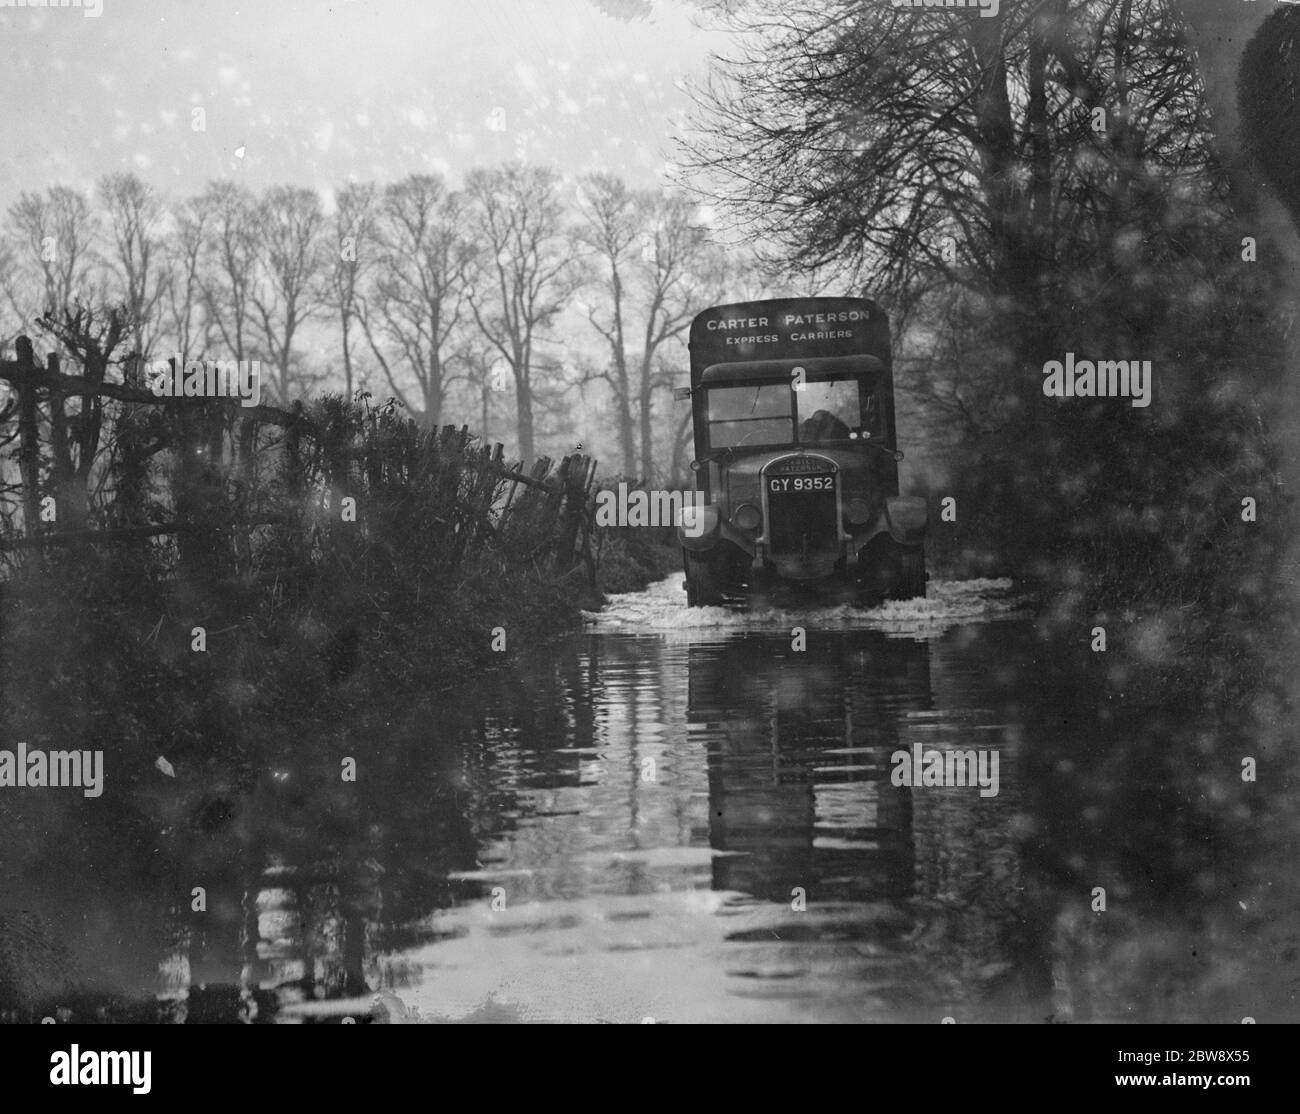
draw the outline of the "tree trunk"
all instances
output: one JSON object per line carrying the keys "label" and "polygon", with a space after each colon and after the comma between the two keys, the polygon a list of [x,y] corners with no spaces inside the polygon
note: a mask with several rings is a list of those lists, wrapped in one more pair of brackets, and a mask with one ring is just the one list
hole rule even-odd
{"label": "tree trunk", "polygon": [[343,360],[345,379],[345,398],[349,404],[353,398],[353,380],[349,333],[350,329],[350,314],[342,310],[341,315]]}
{"label": "tree trunk", "polygon": [[[49,398],[50,421],[51,485],[64,530],[85,529],[84,505],[75,499],[75,473],[64,397],[57,391],[51,391]],[[48,353],[47,358],[47,371],[56,376],[62,373],[58,353]]]}
{"label": "tree trunk", "polygon": [[653,446],[652,405],[653,399],[650,364],[647,360],[642,368],[639,396],[639,417],[641,476],[642,480],[649,483],[658,473],[653,457]]}
{"label": "tree trunk", "polygon": [[617,387],[615,393],[619,434],[620,451],[623,473],[630,477],[636,474],[636,451],[634,426],[630,408],[631,389],[626,358],[618,357],[615,366]]}
{"label": "tree trunk", "polygon": [[516,394],[517,434],[520,458],[524,462],[535,460],[534,428],[531,387],[527,380],[517,373],[516,378]]}
{"label": "tree trunk", "polygon": [[36,535],[40,506],[39,483],[40,459],[37,417],[37,390],[32,378],[35,373],[34,353],[30,338],[21,335],[16,342],[17,359],[24,372],[24,379],[18,384],[20,445],[18,457],[23,491],[24,531],[27,536]]}

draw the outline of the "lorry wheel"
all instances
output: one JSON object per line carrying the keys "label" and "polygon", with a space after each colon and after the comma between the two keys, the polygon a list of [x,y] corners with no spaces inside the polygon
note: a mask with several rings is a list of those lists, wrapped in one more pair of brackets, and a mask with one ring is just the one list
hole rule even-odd
{"label": "lorry wheel", "polygon": [[891,597],[897,599],[925,598],[927,577],[925,567],[923,547],[902,547],[899,559],[899,578]]}
{"label": "lorry wheel", "polygon": [[688,607],[719,606],[724,602],[721,592],[717,589],[711,569],[706,559],[683,548],[683,553]]}

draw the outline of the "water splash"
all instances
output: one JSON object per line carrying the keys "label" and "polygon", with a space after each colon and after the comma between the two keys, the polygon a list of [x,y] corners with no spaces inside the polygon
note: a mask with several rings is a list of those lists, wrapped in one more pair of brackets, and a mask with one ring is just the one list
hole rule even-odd
{"label": "water splash", "polygon": [[1021,618],[1030,613],[1032,599],[1015,591],[1011,579],[930,580],[926,599],[888,601],[869,610],[846,605],[802,608],[767,608],[751,611],[722,607],[688,608],[681,574],[675,574],[636,593],[609,595],[607,605],[598,612],[583,612],[590,629],[598,632],[683,634],[688,637],[738,630],[787,630],[796,625],[821,630],[875,630],[902,637],[929,638],[963,623]]}

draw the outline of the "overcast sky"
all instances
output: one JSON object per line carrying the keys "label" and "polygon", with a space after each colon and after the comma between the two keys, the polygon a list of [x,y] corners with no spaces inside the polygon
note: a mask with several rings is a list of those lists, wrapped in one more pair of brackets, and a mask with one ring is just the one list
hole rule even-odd
{"label": "overcast sky", "polygon": [[[605,168],[643,186],[660,180],[688,100],[680,82],[703,74],[709,50],[727,48],[728,35],[682,0],[104,0],[102,14],[91,19],[84,10],[0,8],[0,204],[56,182],[87,188],[105,171],[132,170],[172,197],[197,192],[210,178],[233,177],[256,190],[280,182],[309,186],[328,193],[350,179],[389,181],[415,171],[440,170],[457,181],[466,169],[522,155],[576,173]],[[202,109],[205,131],[195,131],[195,109]]]}

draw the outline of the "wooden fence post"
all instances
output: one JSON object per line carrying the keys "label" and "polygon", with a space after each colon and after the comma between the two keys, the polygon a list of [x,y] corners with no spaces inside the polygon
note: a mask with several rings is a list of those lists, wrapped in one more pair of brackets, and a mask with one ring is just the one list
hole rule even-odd
{"label": "wooden fence post", "polygon": [[576,566],[580,558],[577,547],[579,528],[584,517],[588,482],[589,459],[582,455],[577,454],[564,458],[559,473],[559,481],[561,524],[556,546],[556,562],[561,571],[568,572]]}
{"label": "wooden fence post", "polygon": [[[148,459],[144,434],[141,428],[144,409],[140,403],[124,402],[118,417],[117,426],[118,457],[115,468],[116,491],[112,505],[113,523],[118,526],[142,524],[146,518],[146,492],[148,484]],[[125,377],[129,386],[142,386],[143,379],[139,363],[143,357],[136,355],[134,369],[128,369]],[[142,539],[137,548],[142,555],[146,547]],[[57,392],[51,392],[51,411]],[[85,513],[88,519],[89,507],[86,499]],[[52,364],[51,370],[58,369]]]}
{"label": "wooden fence post", "polygon": [[300,400],[295,400],[290,409],[290,420],[287,424],[284,442],[286,477],[286,489],[295,500],[304,493],[305,471],[301,457],[301,435],[303,431],[303,407]]}
{"label": "wooden fence post", "polygon": [[[49,401],[51,424],[51,453],[53,465],[53,486],[58,490],[71,481],[75,473],[69,445],[65,403],[64,397],[57,391],[51,391]],[[52,352],[47,355],[47,370],[49,374],[57,377],[62,373],[58,354]]]}

